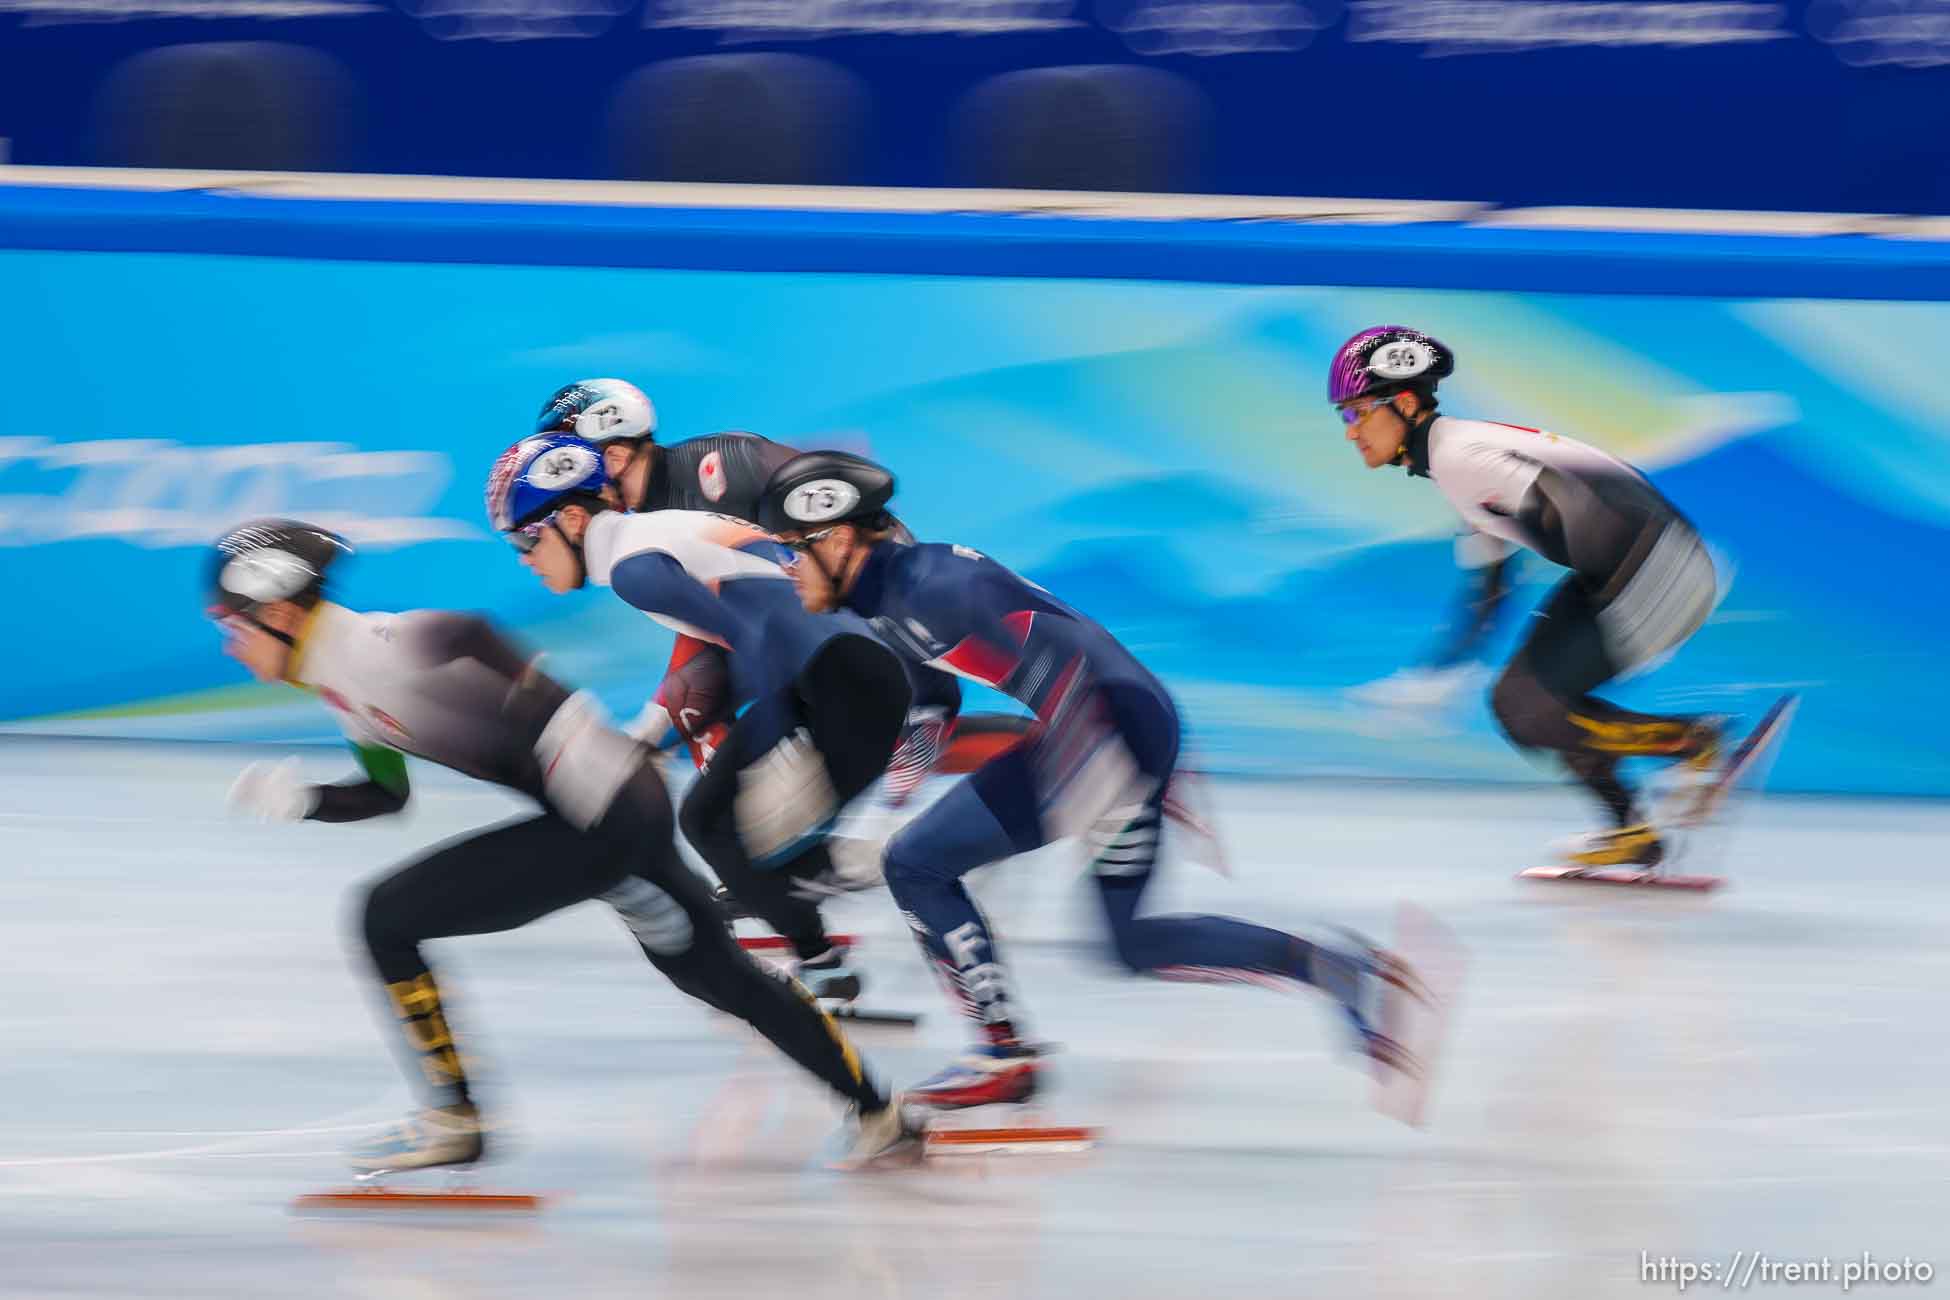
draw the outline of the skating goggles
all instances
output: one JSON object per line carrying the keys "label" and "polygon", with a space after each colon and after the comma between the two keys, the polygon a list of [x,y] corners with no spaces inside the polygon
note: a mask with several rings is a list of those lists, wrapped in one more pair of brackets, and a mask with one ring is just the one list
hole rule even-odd
{"label": "skating goggles", "polygon": [[1384,396],[1376,396],[1364,399],[1357,399],[1337,408],[1344,423],[1351,426],[1359,422],[1389,399]]}
{"label": "skating goggles", "polygon": [[218,607],[210,612],[213,621],[226,641],[241,639],[251,631],[261,632],[289,646],[295,645],[295,637],[267,625],[248,612],[236,611],[225,611]]}
{"label": "skating goggles", "polygon": [[545,530],[555,526],[556,512],[551,513],[527,525],[509,530],[504,534],[510,544],[519,554],[526,555],[532,552],[539,545]]}
{"label": "skating goggles", "polygon": [[797,553],[809,553],[818,542],[834,533],[834,526],[803,534],[794,538],[779,538],[780,543]]}

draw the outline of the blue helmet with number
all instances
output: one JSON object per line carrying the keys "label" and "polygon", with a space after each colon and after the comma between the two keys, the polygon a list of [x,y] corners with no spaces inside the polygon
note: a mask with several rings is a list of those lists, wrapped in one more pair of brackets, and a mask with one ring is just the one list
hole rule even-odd
{"label": "blue helmet with number", "polygon": [[599,447],[571,433],[553,433],[526,438],[504,451],[492,467],[486,485],[486,508],[494,530],[505,534],[528,526],[567,504],[584,504],[596,509],[603,508],[602,492],[609,482]]}

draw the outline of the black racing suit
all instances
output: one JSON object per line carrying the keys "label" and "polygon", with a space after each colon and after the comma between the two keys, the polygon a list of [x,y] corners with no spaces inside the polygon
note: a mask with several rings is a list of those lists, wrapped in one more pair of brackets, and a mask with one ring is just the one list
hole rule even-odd
{"label": "black racing suit", "polygon": [[401,754],[411,754],[527,795],[541,805],[538,813],[443,844],[371,885],[360,916],[361,935],[420,1067],[430,1104],[448,1106],[469,1102],[468,1081],[421,945],[428,939],[511,930],[577,902],[601,897],[623,918],[648,959],[685,992],[748,1023],[839,1094],[869,1110],[885,1102],[840,1031],[797,988],[759,969],[727,933],[703,883],[676,855],[671,804],[646,748],[609,726],[594,705],[546,676],[481,618],[448,613],[364,614],[321,603],[303,630],[294,651],[291,679],[314,690],[336,714],[368,774],[357,784],[312,787],[311,820],[354,821],[399,809],[409,793]]}

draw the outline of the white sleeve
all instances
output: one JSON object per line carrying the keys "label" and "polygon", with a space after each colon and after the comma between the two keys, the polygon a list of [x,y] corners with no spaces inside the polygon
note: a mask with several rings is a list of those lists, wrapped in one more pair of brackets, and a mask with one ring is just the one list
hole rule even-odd
{"label": "white sleeve", "polygon": [[1455,539],[1454,554],[1457,567],[1472,570],[1486,568],[1507,558],[1519,548],[1514,543],[1481,531],[1466,527]]}
{"label": "white sleeve", "polygon": [[1455,448],[1442,484],[1444,491],[1459,505],[1465,503],[1490,514],[1513,518],[1544,467],[1543,460],[1488,440],[1476,439]]}

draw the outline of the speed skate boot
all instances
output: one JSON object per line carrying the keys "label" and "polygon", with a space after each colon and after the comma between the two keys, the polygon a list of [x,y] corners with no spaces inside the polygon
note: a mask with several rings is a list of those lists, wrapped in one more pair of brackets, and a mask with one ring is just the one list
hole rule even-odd
{"label": "speed skate boot", "polygon": [[1310,957],[1309,980],[1338,1003],[1352,1032],[1354,1049],[1362,1056],[1392,1069],[1418,1075],[1422,1068],[1407,1048],[1384,1031],[1386,1002],[1392,998],[1408,998],[1427,1003],[1431,995],[1415,971],[1397,956],[1376,946],[1355,932],[1340,930],[1345,940],[1340,946],[1313,943]]}
{"label": "speed skate boot", "polygon": [[480,1160],[484,1151],[483,1127],[474,1105],[464,1104],[456,1107],[418,1110],[399,1123],[345,1153],[353,1172],[364,1180],[387,1173],[447,1166],[470,1165]]}
{"label": "speed skate boot", "polygon": [[857,1001],[863,991],[864,981],[857,969],[851,966],[845,949],[834,947],[815,957],[799,961],[794,968],[795,976],[825,1011],[846,1007]]}
{"label": "speed skate boot", "polygon": [[1727,734],[1731,720],[1723,715],[1708,715],[1694,720],[1689,729],[1677,762],[1661,775],[1662,792],[1657,814],[1662,825],[1697,826],[1711,819],[1726,791],[1723,766],[1727,756]]}
{"label": "speed skate boot", "polygon": [[971,1048],[940,1072],[908,1091],[907,1096],[914,1103],[937,1109],[959,1109],[986,1105],[1026,1102],[1037,1093],[1041,1066],[1036,1048],[1011,1040],[984,1043]]}
{"label": "speed skate boot", "polygon": [[896,1093],[879,1109],[867,1111],[857,1106],[851,1109],[854,1124],[848,1147],[837,1163],[841,1168],[854,1169],[891,1158],[919,1157],[926,1139],[926,1118],[910,1111],[903,1094]]}
{"label": "speed skate boot", "polygon": [[1576,868],[1628,867],[1651,871],[1666,858],[1666,845],[1659,833],[1650,823],[1640,822],[1607,830],[1587,832],[1556,841],[1550,846],[1560,865]]}

